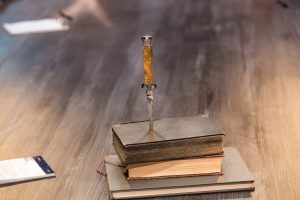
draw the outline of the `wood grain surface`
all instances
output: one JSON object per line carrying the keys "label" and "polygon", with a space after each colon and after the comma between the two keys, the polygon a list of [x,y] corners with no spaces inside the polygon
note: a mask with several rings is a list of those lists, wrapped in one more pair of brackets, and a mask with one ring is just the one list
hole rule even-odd
{"label": "wood grain surface", "polygon": [[22,0],[12,1],[0,10],[0,23],[54,17],[61,8],[74,17],[71,30],[66,32],[9,37],[1,28],[0,33],[0,160],[41,154],[57,172],[57,178],[0,188],[0,200],[107,200],[109,195],[105,177],[98,176],[95,171],[101,158],[113,152],[111,144],[111,125],[117,122],[143,120],[147,118],[147,110],[145,92],[140,86],[143,81],[142,46],[140,39],[142,35],[149,34],[153,36],[154,60],[154,78],[159,87],[155,91],[155,118],[191,116],[201,114],[208,115],[216,120],[222,130],[226,133],[225,146],[232,146],[238,149],[255,178],[256,191],[252,193],[233,193],[198,195],[170,198],[152,198],[156,200],[165,199],[187,200],[194,199],[216,199],[295,200],[299,198],[300,172],[300,65],[300,3],[296,0],[277,1],[273,0],[153,0],[149,1],[137,0],[98,0],[54,0],[48,1]]}

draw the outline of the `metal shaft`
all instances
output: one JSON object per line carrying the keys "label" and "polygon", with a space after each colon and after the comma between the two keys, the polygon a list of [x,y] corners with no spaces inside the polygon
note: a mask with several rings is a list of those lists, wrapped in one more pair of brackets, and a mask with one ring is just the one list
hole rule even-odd
{"label": "metal shaft", "polygon": [[154,119],[153,118],[153,98],[154,100],[153,95],[153,89],[152,87],[154,86],[149,86],[151,87],[147,87],[146,92],[147,97],[148,109],[149,126],[149,128],[150,131],[153,130]]}

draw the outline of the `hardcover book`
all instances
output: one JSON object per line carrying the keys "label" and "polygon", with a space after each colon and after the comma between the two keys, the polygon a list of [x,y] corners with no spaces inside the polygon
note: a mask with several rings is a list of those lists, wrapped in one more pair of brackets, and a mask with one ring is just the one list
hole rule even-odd
{"label": "hardcover book", "polygon": [[185,159],[165,161],[144,163],[136,164],[129,165],[126,167],[128,171],[128,179],[138,179],[161,178],[169,177],[188,176],[211,175],[217,175],[222,174],[221,163],[222,165],[222,161],[223,155],[218,155],[216,156],[207,156],[200,158]]}
{"label": "hardcover book", "polygon": [[128,180],[125,174],[126,172],[126,168],[122,167],[118,156],[113,155],[109,156],[105,159],[105,166],[107,174],[108,183],[112,199],[127,199],[151,197],[164,196],[180,195],[204,193],[226,192],[231,191],[254,191],[254,180],[252,175],[238,152],[235,148],[228,147],[224,149],[224,159],[222,164],[223,174],[215,176],[202,176],[182,177],[158,179],[136,180]]}
{"label": "hardcover book", "polygon": [[124,165],[148,162],[153,162],[167,160],[182,159],[205,156],[211,155],[222,154],[223,148],[223,139],[224,135],[211,119],[207,117],[197,116],[192,117],[176,118],[171,118],[156,120],[154,124],[154,131],[149,132],[149,128],[148,121],[113,125],[112,127],[113,137],[113,145],[120,160]]}

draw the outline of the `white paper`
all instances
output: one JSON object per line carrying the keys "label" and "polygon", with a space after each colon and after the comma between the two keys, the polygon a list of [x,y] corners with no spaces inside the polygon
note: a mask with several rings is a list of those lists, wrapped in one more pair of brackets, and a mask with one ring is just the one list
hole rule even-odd
{"label": "white paper", "polygon": [[40,167],[32,157],[15,159],[0,161],[0,185],[2,184],[6,184],[10,183],[39,178],[47,176],[46,174]]}
{"label": "white paper", "polygon": [[65,23],[62,19],[50,18],[48,19],[36,20],[30,21],[26,21],[11,23],[4,23],[3,27],[9,34],[14,35],[26,34],[35,33],[51,32],[58,31],[64,31],[69,30],[69,25]]}

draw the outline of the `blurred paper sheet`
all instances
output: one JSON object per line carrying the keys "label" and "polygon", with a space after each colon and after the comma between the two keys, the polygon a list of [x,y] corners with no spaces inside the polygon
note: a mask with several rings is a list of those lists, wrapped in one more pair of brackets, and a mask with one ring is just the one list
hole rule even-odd
{"label": "blurred paper sheet", "polygon": [[26,21],[11,23],[4,23],[3,28],[11,35],[31,34],[34,33],[54,32],[57,31],[65,31],[69,30],[69,25],[65,23],[66,22],[62,19],[51,18],[49,19],[36,20],[30,21]]}
{"label": "blurred paper sheet", "polygon": [[0,186],[2,185],[21,182],[26,181],[40,179],[44,178],[55,177],[55,173],[41,156],[33,156],[35,157],[17,158],[19,159],[4,160],[0,161]]}

